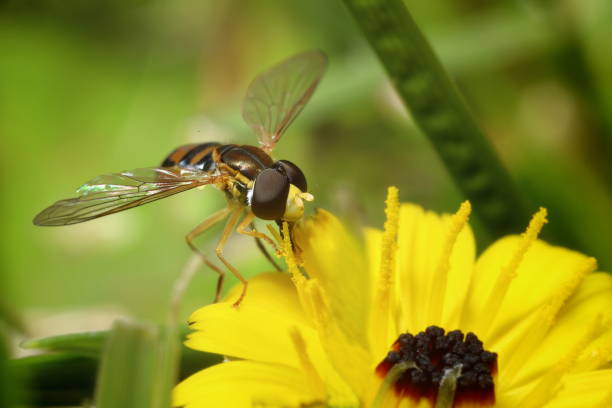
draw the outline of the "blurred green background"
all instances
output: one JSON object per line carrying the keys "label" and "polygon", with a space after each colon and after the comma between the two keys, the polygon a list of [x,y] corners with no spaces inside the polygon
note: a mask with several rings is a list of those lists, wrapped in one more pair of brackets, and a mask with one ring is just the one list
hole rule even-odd
{"label": "blurred green background", "polygon": [[[297,162],[307,175],[316,206],[330,209],[353,225],[381,226],[386,186],[398,185],[403,201],[413,201],[436,211],[454,211],[463,199],[425,137],[415,127],[390,86],[381,67],[340,1],[215,1],[176,0],[88,1],[0,1],[0,112],[2,203],[2,259],[6,302],[22,312],[34,336],[107,327],[113,316],[128,315],[160,322],[165,317],[171,285],[191,255],[183,236],[214,210],[224,205],[223,195],[211,189],[187,192],[134,210],[79,225],[60,228],[37,228],[30,223],[35,214],[58,199],[71,197],[78,186],[96,175],[158,164],[174,147],[188,142],[213,141],[255,144],[256,139],[240,117],[242,97],[250,80],[268,66],[305,49],[322,48],[330,57],[330,69],[312,100],[275,149],[275,157]],[[612,37],[612,3],[608,0],[511,1],[443,0],[434,2],[405,1],[460,89],[526,199],[533,207],[546,206],[550,212],[547,239],[597,257],[603,270],[612,268],[611,233],[612,61],[608,40]],[[250,240],[234,237],[227,251],[228,258],[247,276],[271,269]],[[213,299],[215,275],[207,270],[197,275],[182,309],[181,317]],[[198,240],[200,246],[212,251],[219,229]]]}

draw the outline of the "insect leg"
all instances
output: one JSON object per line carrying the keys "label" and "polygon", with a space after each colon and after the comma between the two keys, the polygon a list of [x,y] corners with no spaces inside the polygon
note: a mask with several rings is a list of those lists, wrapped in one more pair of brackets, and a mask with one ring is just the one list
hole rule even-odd
{"label": "insect leg", "polygon": [[[261,251],[264,256],[273,266],[277,271],[281,272],[283,270],[280,267],[272,257],[263,244],[261,239],[257,237],[255,237],[255,241],[258,249]],[[251,226],[252,230],[256,230],[253,224],[251,222]]]}
{"label": "insect leg", "polygon": [[232,211],[229,206],[214,213],[207,218],[189,233],[185,238],[188,245],[202,260],[206,265],[218,273],[219,277],[218,277],[216,293],[214,302],[218,301],[223,283],[225,271],[209,261],[205,255],[193,244],[193,239],[204,232],[213,225],[222,220]]}
{"label": "insect leg", "polygon": [[[227,240],[235,228],[242,213],[242,208],[234,210],[227,222],[220,239],[216,247],[216,252],[217,256],[236,278],[240,280],[243,285],[242,292],[238,299],[233,306],[236,307],[240,304],[245,296],[248,284],[247,280],[237,271],[237,269],[226,260],[223,254],[223,249]],[[218,288],[219,292],[222,288]]]}
{"label": "insect leg", "polygon": [[[236,231],[241,234],[251,236],[255,238],[257,246],[264,255],[270,262],[274,266],[276,270],[281,271],[280,267],[276,263],[270,255],[262,244],[261,239],[265,240],[267,242],[274,247],[275,250],[278,254],[278,249],[274,241],[269,237],[267,235],[256,230],[253,223],[255,216],[250,210],[249,212],[242,222],[238,226]],[[249,230],[246,229],[249,224],[251,229]]]}
{"label": "insect leg", "polygon": [[[249,212],[242,222],[238,226],[236,230],[238,233],[250,236],[264,240],[274,247],[275,251],[279,253],[278,248],[274,240],[265,234],[256,230],[252,223],[255,217],[255,215],[251,212]],[[249,224],[251,225],[251,229],[249,230],[246,229]]]}
{"label": "insect leg", "polygon": [[186,237],[187,243],[194,252],[194,256],[187,263],[174,283],[171,296],[170,307],[170,313],[169,317],[173,327],[176,326],[179,310],[180,302],[193,276],[200,265],[200,261],[202,261],[219,274],[220,278],[224,275],[224,271],[208,261],[206,257],[194,246],[192,240],[198,235],[217,222],[221,221],[230,211],[227,207],[213,214],[206,219],[191,232]]}

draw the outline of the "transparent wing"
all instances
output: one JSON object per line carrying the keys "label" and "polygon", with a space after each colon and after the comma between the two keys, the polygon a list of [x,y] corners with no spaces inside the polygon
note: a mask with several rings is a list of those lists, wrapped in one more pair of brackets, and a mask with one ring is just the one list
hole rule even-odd
{"label": "transparent wing", "polygon": [[37,215],[33,221],[35,225],[50,226],[56,226],[74,224],[101,217],[135,207],[160,199],[200,186],[212,183],[218,176],[212,176],[204,172],[195,170],[175,168],[142,168],[136,170],[110,174],[100,176],[86,183],[77,190],[78,197],[59,201],[47,208]]}
{"label": "transparent wing", "polygon": [[243,105],[243,117],[247,124],[258,134],[260,143],[263,149],[269,153],[287,128],[301,111],[310,98],[326,70],[327,58],[320,50],[313,50],[296,55],[278,64],[256,77],[249,87]]}

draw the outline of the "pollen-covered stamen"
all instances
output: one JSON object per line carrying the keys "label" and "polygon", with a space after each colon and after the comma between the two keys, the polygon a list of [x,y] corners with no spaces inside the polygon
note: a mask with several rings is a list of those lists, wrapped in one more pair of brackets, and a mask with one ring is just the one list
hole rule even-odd
{"label": "pollen-covered stamen", "polygon": [[[408,369],[395,381],[394,390],[399,397],[407,397],[417,401],[423,398],[431,400],[431,406],[441,406],[436,403],[442,403],[444,407],[459,407],[463,405],[492,406],[495,402],[495,392],[494,379],[497,373],[497,354],[483,349],[483,344],[473,332],[465,335],[459,330],[445,332],[441,327],[431,326],[416,335],[407,333],[400,335],[383,361],[377,366],[376,373],[384,378],[394,366],[400,363],[410,363],[414,366]],[[449,392],[452,403],[448,404]]]}

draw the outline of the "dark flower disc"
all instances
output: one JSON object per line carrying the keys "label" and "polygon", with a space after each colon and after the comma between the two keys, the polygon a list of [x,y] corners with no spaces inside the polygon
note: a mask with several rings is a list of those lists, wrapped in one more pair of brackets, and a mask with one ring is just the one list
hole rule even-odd
{"label": "dark flower disc", "polygon": [[415,335],[408,333],[401,334],[392,346],[390,351],[376,369],[377,374],[384,378],[392,367],[401,362],[410,363],[412,367],[403,372],[394,385],[394,389],[398,396],[412,398],[415,402],[422,398],[427,398],[435,405],[440,385],[443,377],[447,371],[457,367],[461,367],[460,375],[456,380],[456,387],[454,405],[466,402],[482,406],[492,406],[495,402],[495,387],[494,378],[497,373],[497,354],[484,349],[483,344],[473,332],[466,335],[460,330],[454,330],[447,333],[441,327],[431,326],[425,330]]}

